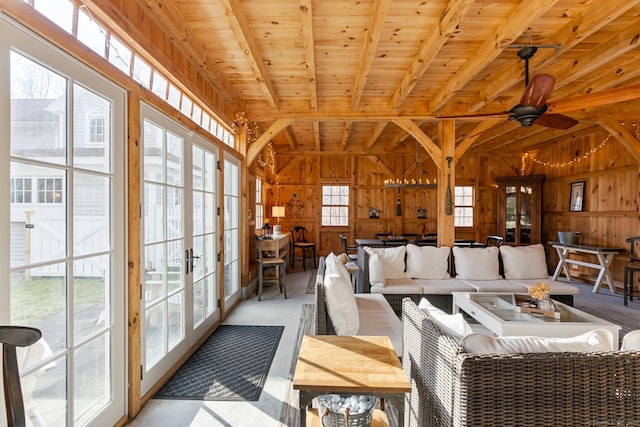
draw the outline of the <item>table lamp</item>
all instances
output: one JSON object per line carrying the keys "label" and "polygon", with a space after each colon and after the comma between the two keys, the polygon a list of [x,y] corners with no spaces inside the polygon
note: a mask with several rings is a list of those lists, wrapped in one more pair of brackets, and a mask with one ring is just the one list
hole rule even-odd
{"label": "table lamp", "polygon": [[278,224],[273,226],[273,231],[274,235],[280,235],[281,233],[281,226],[279,222],[280,217],[284,217],[285,215],[285,210],[284,206],[273,206],[272,209],[272,217],[276,217],[277,219]]}

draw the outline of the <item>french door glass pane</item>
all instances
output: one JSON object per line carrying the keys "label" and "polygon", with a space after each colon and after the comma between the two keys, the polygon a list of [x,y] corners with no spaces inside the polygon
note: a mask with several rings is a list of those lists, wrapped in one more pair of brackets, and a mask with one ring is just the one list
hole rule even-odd
{"label": "french door glass pane", "polygon": [[73,308],[74,312],[74,342],[80,342],[104,330],[111,324],[110,315],[110,299],[108,291],[108,286],[111,268],[111,257],[107,255],[79,259],[74,262]]}
{"label": "french door glass pane", "polygon": [[111,150],[109,150],[109,144],[111,140],[109,121],[111,114],[111,102],[103,97],[92,92],[77,84],[74,84],[74,128],[73,132],[74,142],[73,148],[74,156],[74,165],[79,168],[103,172],[111,172]]}
{"label": "french door glass pane", "polygon": [[109,332],[102,334],[77,348],[74,357],[74,388],[76,392],[74,401],[75,405],[75,419],[78,424],[85,422],[110,401],[111,391],[108,368],[109,364],[107,359],[111,353],[110,345],[111,337]]}
{"label": "french door glass pane", "polygon": [[73,208],[74,222],[74,254],[79,255],[107,251],[111,246],[110,237],[111,233],[110,218],[111,178],[83,173],[74,173],[74,204]]}
{"label": "french door glass pane", "polygon": [[149,369],[163,357],[165,353],[165,348],[164,344],[165,340],[165,321],[164,304],[160,303],[153,306],[147,306],[145,310],[145,332],[146,366],[147,370]]}
{"label": "french door glass pane", "polygon": [[160,185],[149,183],[144,183],[144,239],[146,243],[159,241],[164,239],[164,214],[165,210],[164,193],[164,187]]}
{"label": "french door glass pane", "polygon": [[[63,165],[67,163],[67,134],[66,130],[67,114],[67,88],[68,82],[66,78],[16,52],[11,51],[11,155],[28,158],[39,159],[45,157],[48,163]],[[46,148],[46,157],[42,151]]]}

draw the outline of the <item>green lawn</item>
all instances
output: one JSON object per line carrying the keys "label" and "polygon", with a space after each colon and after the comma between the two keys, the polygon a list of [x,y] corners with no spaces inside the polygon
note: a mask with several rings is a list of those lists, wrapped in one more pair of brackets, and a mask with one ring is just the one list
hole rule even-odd
{"label": "green lawn", "polygon": [[[66,306],[66,298],[65,279],[50,277],[33,277],[29,280],[17,279],[13,278],[11,286],[11,319],[12,323],[32,324],[37,321],[48,318],[64,311]],[[74,283],[74,302],[76,306],[87,303],[104,303],[104,281],[100,278],[75,278]]]}

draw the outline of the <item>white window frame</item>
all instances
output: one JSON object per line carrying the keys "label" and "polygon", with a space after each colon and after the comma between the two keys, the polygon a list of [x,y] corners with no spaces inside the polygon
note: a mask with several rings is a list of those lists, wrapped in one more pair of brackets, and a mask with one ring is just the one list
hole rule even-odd
{"label": "white window frame", "polygon": [[264,223],[264,200],[263,198],[264,182],[262,178],[256,178],[256,197],[255,204],[256,202],[255,211],[255,223],[256,229],[261,228]]}
{"label": "white window frame", "polygon": [[457,185],[454,189],[454,226],[458,228],[469,228],[474,226],[475,204],[475,188],[471,185]]}
{"label": "white window frame", "polygon": [[[350,186],[346,184],[322,184],[321,192],[322,196],[321,226],[326,226],[349,227],[349,215],[351,191]],[[344,199],[345,195],[339,193],[346,188],[346,203]]]}

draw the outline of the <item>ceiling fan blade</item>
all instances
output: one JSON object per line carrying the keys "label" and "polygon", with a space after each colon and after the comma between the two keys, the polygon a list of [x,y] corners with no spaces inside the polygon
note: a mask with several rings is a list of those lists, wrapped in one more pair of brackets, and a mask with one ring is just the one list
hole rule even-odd
{"label": "ceiling fan blade", "polygon": [[593,108],[640,98],[640,85],[633,85],[631,86],[614,88],[595,93],[586,94],[554,101],[548,104],[548,112],[559,113],[580,110],[587,110]]}
{"label": "ceiling fan blade", "polygon": [[560,114],[553,114],[545,113],[536,119],[534,123],[536,124],[554,129],[565,130],[570,128],[574,126],[580,122],[570,117]]}
{"label": "ceiling fan blade", "polygon": [[524,92],[519,105],[524,106],[531,106],[538,110],[539,110],[544,106],[552,91],[555,85],[555,79],[553,76],[546,74],[536,74],[531,80]]}

